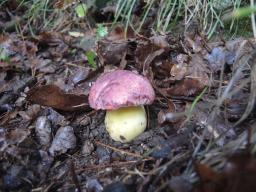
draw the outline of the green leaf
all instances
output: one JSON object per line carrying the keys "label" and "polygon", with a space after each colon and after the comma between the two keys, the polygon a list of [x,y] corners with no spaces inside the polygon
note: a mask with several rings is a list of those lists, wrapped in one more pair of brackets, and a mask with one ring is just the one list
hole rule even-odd
{"label": "green leaf", "polygon": [[102,38],[108,34],[107,27],[104,27],[102,24],[98,24],[97,27],[96,33],[96,37],[97,39],[101,39]]}
{"label": "green leaf", "polygon": [[0,46],[0,61],[9,62],[10,60],[9,56],[4,49]]}
{"label": "green leaf", "polygon": [[95,52],[93,51],[87,51],[86,54],[87,59],[90,67],[94,69],[98,68],[97,67],[97,66],[94,60],[96,56]]}
{"label": "green leaf", "polygon": [[79,4],[78,7],[77,5],[75,9],[77,16],[81,18],[85,16],[87,11],[87,7],[86,4],[82,3],[83,4]]}

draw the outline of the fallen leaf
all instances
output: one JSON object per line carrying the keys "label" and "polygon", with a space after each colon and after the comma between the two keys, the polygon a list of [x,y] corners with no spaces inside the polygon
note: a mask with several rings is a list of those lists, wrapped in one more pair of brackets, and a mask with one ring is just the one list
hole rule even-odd
{"label": "fallen leaf", "polygon": [[139,42],[136,49],[135,53],[135,57],[136,65],[139,69],[143,70],[144,74],[147,74],[150,66],[154,59],[164,53],[166,50],[162,48],[148,40],[149,41],[142,40],[144,41]]}
{"label": "fallen leaf", "polygon": [[197,172],[199,176],[201,181],[204,182],[212,181],[213,182],[217,182],[221,179],[222,179],[221,175],[219,174],[218,173],[207,166],[198,162],[195,162],[194,164],[196,171]]}
{"label": "fallen leaf", "polygon": [[17,145],[24,141],[30,134],[30,130],[19,127],[19,128],[14,129],[9,131],[4,128],[0,128],[0,150],[1,152],[6,150],[10,145]]}
{"label": "fallen leaf", "polygon": [[[168,122],[175,123],[179,121],[185,117],[185,113],[183,112],[177,111],[174,103],[170,100],[168,100],[168,108],[166,109],[161,109],[158,114],[158,123],[160,124],[164,124],[162,123]],[[179,108],[181,108],[180,106]]]}
{"label": "fallen leaf", "polygon": [[86,110],[88,110],[88,106],[87,96],[83,95],[79,95],[64,93],[60,88],[55,85],[45,85],[43,86],[35,87],[28,91],[26,99],[29,101],[40,105],[52,107],[58,109],[65,111]]}
{"label": "fallen leaf", "polygon": [[101,64],[106,65],[118,65],[122,59],[123,55],[127,52],[128,46],[128,42],[126,41],[119,41],[115,42],[104,40],[102,40],[98,42],[97,57],[98,55]]}
{"label": "fallen leaf", "polygon": [[181,80],[187,75],[188,75],[189,68],[188,67],[188,55],[183,54],[179,54],[179,56],[178,54],[176,58],[176,62],[172,67],[170,73],[174,80]]}
{"label": "fallen leaf", "polygon": [[176,83],[172,85],[168,88],[159,89],[162,90],[160,91],[166,94],[164,95],[173,96],[190,96],[198,94],[204,89],[205,85],[201,85],[201,84],[202,83],[195,79],[186,78],[186,79],[180,81],[174,82]]}
{"label": "fallen leaf", "polygon": [[230,156],[227,161],[222,171],[220,172],[215,171],[211,168],[205,165],[201,164],[197,162],[195,165],[196,170],[200,178],[200,188],[196,191],[205,192],[242,192],[240,191],[247,192],[254,192],[256,187],[255,179],[256,175],[256,161],[254,157],[249,153],[247,149],[236,153]]}
{"label": "fallen leaf", "polygon": [[[196,25],[195,28],[195,29],[188,30],[188,31],[185,36],[185,41],[184,43],[186,47],[186,49],[190,50],[190,52],[197,53],[202,52],[205,48],[208,49],[206,42],[206,37],[205,37],[197,32],[196,28],[198,27]],[[191,25],[192,29],[195,26],[192,25]]]}
{"label": "fallen leaf", "polygon": [[97,64],[95,63],[95,59],[96,55],[94,51],[88,51],[87,50],[86,55],[88,62],[89,66],[93,69],[97,69]]}
{"label": "fallen leaf", "polygon": [[131,27],[128,27],[126,34],[125,33],[125,27],[121,25],[118,25],[114,27],[111,31],[106,38],[109,41],[120,41],[124,40],[129,39],[129,40],[135,38],[136,36],[134,32]]}
{"label": "fallen leaf", "polygon": [[80,82],[85,80],[90,74],[91,69],[88,67],[86,68],[79,68],[75,70],[69,80],[70,82],[71,83],[75,85],[80,83]]}
{"label": "fallen leaf", "polygon": [[30,105],[26,111],[19,111],[18,113],[22,118],[24,121],[30,121],[35,118],[40,111],[41,109],[39,105]]}
{"label": "fallen leaf", "polygon": [[87,8],[86,4],[82,3],[78,5],[75,7],[75,9],[76,13],[79,18],[85,17],[85,16],[87,12]]}
{"label": "fallen leaf", "polygon": [[69,35],[64,35],[60,33],[54,32],[43,32],[36,36],[34,40],[34,41],[38,43],[38,47],[43,47],[43,48],[47,47],[48,48],[47,51],[52,57],[56,58],[60,58],[65,57],[69,50],[69,44],[71,41],[72,37]]}
{"label": "fallen leaf", "polygon": [[157,35],[159,36],[154,36],[149,38],[152,44],[153,44],[158,47],[162,49],[168,49],[169,47],[169,43],[167,41],[167,37],[165,36]]}

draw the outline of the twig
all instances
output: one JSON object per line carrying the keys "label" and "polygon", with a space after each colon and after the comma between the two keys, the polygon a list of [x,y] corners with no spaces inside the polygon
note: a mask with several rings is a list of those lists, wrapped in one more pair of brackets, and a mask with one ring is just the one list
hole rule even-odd
{"label": "twig", "polygon": [[183,160],[188,158],[191,157],[191,151],[188,151],[182,154],[179,154],[175,156],[169,161],[163,165],[148,172],[148,174],[154,175],[155,174],[156,174],[161,171],[165,170],[174,163],[179,161],[183,161]]}
{"label": "twig", "polygon": [[79,181],[77,177],[77,173],[76,175],[74,164],[72,160],[70,162],[70,171],[73,183],[74,183],[76,188],[76,192],[81,192],[82,191],[80,186]]}
{"label": "twig", "polygon": [[124,150],[118,149],[114,147],[108,145],[100,142],[99,141],[95,141],[96,144],[99,145],[100,145],[104,147],[108,148],[114,151],[118,152],[122,154],[125,154],[136,157],[143,159],[150,160],[154,160],[154,158],[148,157],[145,158],[144,156],[137,154],[129,152]]}
{"label": "twig", "polygon": [[[127,162],[122,162],[107,164],[93,165],[82,168],[78,170],[79,172],[82,171],[87,171],[92,170],[103,169],[109,167],[113,167],[111,168],[117,167],[128,166],[135,163],[138,163],[139,161],[125,161]],[[149,161],[145,159],[144,160],[140,160],[143,161]]]}
{"label": "twig", "polygon": [[[138,190],[138,192],[143,192],[144,189],[146,185],[148,185],[152,178],[152,175],[147,175],[145,179],[144,179],[142,184],[140,186]],[[161,159],[159,160],[157,160],[154,167],[155,168],[159,167],[159,166],[162,161]]]}

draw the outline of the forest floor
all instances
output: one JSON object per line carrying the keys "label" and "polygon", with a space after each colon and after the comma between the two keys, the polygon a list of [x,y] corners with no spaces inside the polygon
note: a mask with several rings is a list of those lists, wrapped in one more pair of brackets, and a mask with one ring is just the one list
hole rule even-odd
{"label": "forest floor", "polygon": [[[104,7],[105,13],[89,12],[86,18],[74,16],[78,13],[66,14],[70,8],[63,5],[53,4],[63,11],[57,15],[51,15],[55,21],[50,30],[44,30],[45,14],[31,16],[29,21],[25,16],[28,11],[26,5],[19,6],[18,1],[13,0],[4,2],[0,8],[0,191],[19,191],[48,192],[52,191],[137,192],[158,192],[162,191],[185,192],[255,192],[256,162],[255,157],[256,131],[255,117],[256,79],[256,57],[255,40],[251,38],[239,37],[231,39],[225,39],[220,32],[210,42],[195,23],[185,31],[182,26],[172,33],[155,33],[146,21],[139,35],[133,28],[117,24],[112,27],[110,23],[112,6]],[[148,79],[152,85],[156,94],[155,102],[145,107],[149,118],[146,131],[129,143],[120,143],[111,139],[104,125],[105,111],[92,109],[88,103],[88,95],[92,84],[101,74],[118,69],[135,71]],[[106,19],[105,25],[96,25],[97,20]]]}

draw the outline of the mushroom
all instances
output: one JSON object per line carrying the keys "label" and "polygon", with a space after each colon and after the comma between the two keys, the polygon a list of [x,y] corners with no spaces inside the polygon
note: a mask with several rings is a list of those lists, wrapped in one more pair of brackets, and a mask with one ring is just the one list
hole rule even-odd
{"label": "mushroom", "polygon": [[106,114],[105,121],[106,128],[111,138],[124,143],[132,140],[139,135],[146,129],[147,123],[147,116],[143,105],[149,105],[154,101],[155,95],[154,90],[149,81],[144,77],[140,75],[130,71],[126,70],[117,70],[110,72],[106,73],[100,76],[92,86],[89,93],[89,105],[93,108],[97,110],[107,110]]}

